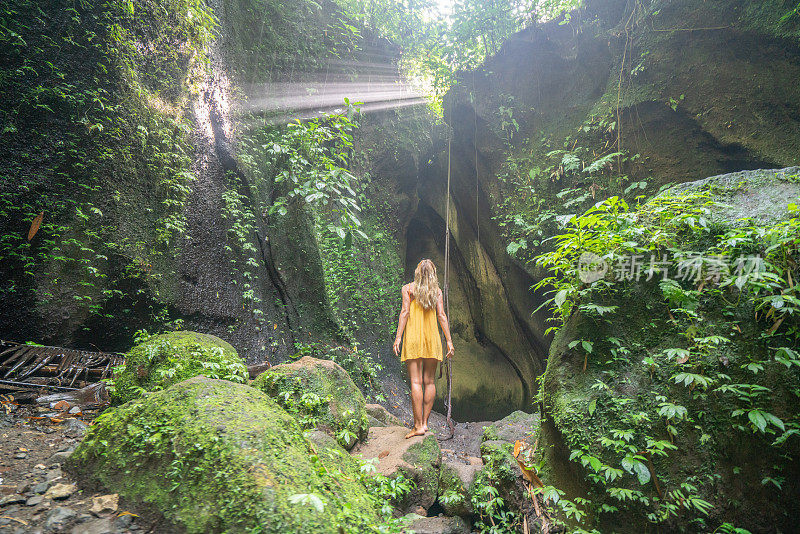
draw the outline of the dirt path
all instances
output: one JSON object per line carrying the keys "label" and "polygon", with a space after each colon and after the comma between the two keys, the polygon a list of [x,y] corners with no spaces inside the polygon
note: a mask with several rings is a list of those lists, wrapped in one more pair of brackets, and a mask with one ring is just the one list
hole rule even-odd
{"label": "dirt path", "polygon": [[167,533],[151,520],[144,520],[135,510],[126,508],[116,495],[93,494],[82,491],[71,477],[62,471],[61,464],[82,438],[87,428],[86,422],[94,418],[96,413],[85,414],[81,417],[59,418],[53,410],[4,403],[0,408],[0,534],[45,533],[98,534],[120,534]]}

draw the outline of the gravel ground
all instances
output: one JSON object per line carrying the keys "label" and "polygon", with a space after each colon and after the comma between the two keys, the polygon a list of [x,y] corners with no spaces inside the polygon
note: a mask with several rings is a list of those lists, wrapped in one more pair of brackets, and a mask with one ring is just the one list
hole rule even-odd
{"label": "gravel ground", "polygon": [[145,515],[127,507],[116,496],[83,491],[61,468],[61,464],[82,438],[96,413],[63,414],[33,406],[18,406],[5,398],[0,406],[0,534],[13,533],[127,534],[166,533],[154,520],[144,520]]}

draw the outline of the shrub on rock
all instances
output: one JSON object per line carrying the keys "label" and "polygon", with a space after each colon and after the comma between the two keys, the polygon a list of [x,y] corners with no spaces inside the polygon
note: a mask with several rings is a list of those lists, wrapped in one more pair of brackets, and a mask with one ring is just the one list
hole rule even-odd
{"label": "shrub on rock", "polygon": [[222,339],[212,335],[188,331],[177,331],[150,337],[134,346],[125,356],[125,363],[114,371],[111,386],[112,399],[115,404],[123,403],[139,396],[144,392],[158,391],[182,381],[200,375],[244,384],[248,376],[246,367],[233,347]]}
{"label": "shrub on rock", "polygon": [[368,418],[365,409],[365,399],[347,371],[333,361],[316,359],[310,356],[305,356],[295,362],[275,366],[258,376],[251,385],[276,398],[287,411],[296,416],[302,425],[308,427],[316,427],[327,432],[336,438],[342,446],[350,450],[357,441],[366,437],[368,426]]}
{"label": "shrub on rock", "polygon": [[179,530],[189,532],[248,532],[256,530],[271,533],[300,532],[338,533],[341,528],[348,532],[366,532],[379,521],[373,500],[354,472],[355,466],[345,454],[330,454],[331,445],[312,447],[304,437],[298,423],[267,395],[248,386],[204,377],[196,377],[108,411],[99,417],[88,435],[68,461],[66,468],[85,482],[154,508]]}
{"label": "shrub on rock", "polygon": [[487,501],[486,488],[493,487],[502,499],[508,509],[514,511],[519,517],[527,516],[528,525],[539,525],[539,520],[536,514],[518,462],[514,455],[514,445],[517,440],[526,442],[530,445],[538,443],[541,429],[541,421],[539,413],[528,413],[521,411],[515,411],[504,418],[484,427],[481,448],[481,455],[485,465],[477,472],[469,489],[475,513],[482,518],[489,511],[482,507]]}

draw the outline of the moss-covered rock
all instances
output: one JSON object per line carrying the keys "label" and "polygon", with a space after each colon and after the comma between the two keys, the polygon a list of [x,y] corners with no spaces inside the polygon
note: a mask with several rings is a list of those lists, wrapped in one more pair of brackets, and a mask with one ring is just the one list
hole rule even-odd
{"label": "moss-covered rock", "polygon": [[475,476],[470,493],[474,493],[475,483],[494,486],[511,509],[526,515],[530,513],[532,505],[527,489],[524,484],[522,471],[513,453],[515,443],[518,439],[531,445],[538,444],[541,430],[541,418],[539,413],[528,413],[518,410],[502,419],[484,427],[481,446],[481,455],[485,465]]}
{"label": "moss-covered rock", "polygon": [[[553,340],[540,396],[549,420],[540,458],[545,460],[542,480],[566,492],[568,498],[587,497],[597,506],[614,506],[620,513],[589,518],[601,531],[642,532],[655,520],[674,532],[702,525],[710,531],[725,522],[759,532],[766,523],[780,530],[792,530],[798,510],[797,495],[800,450],[791,429],[797,419],[796,400],[800,379],[794,362],[798,328],[796,313],[781,311],[795,302],[785,298],[799,276],[796,258],[799,219],[787,207],[800,193],[796,169],[736,172],[676,186],[640,207],[628,234],[648,244],[649,236],[667,236],[669,258],[690,256],[716,259],[722,264],[717,272],[707,265],[695,275],[681,275],[676,260],[669,265],[666,279],[619,281],[587,290]],[[756,256],[764,263],[754,271],[737,273],[736,260]],[[610,230],[600,238],[608,242],[614,234]],[[699,212],[692,203],[711,207]],[[630,253],[623,248],[616,250],[620,257]],[[674,228],[681,216],[688,220]],[[704,220],[695,222],[698,212]]]}
{"label": "moss-covered rock", "polygon": [[747,170],[714,176],[700,180],[675,185],[666,190],[662,195],[684,195],[692,193],[710,193],[715,203],[711,216],[714,221],[725,225],[742,226],[750,224],[771,225],[787,218],[787,202],[800,196],[800,167],[795,166],[782,169],[765,169]]}
{"label": "moss-covered rock", "polygon": [[199,375],[227,380],[239,383],[245,383],[248,376],[246,367],[233,347],[222,339],[212,335],[188,331],[177,331],[151,337],[133,347],[125,356],[125,363],[114,371],[112,383],[112,398],[114,403],[120,404],[137,397],[143,392],[157,391],[182,381]]}
{"label": "moss-covered rock", "polygon": [[388,427],[371,427],[366,441],[354,448],[351,454],[361,456],[366,460],[377,459],[377,470],[381,475],[392,478],[400,474],[414,482],[414,488],[397,506],[402,510],[414,510],[418,507],[429,509],[436,500],[438,494],[439,476],[439,469],[441,462],[441,451],[437,439],[432,435],[405,438],[409,428],[398,426]]}
{"label": "moss-covered rock", "polygon": [[410,530],[417,534],[466,534],[472,532],[469,523],[462,518],[442,516],[436,517],[425,517],[414,513],[410,513],[405,516],[411,523]]}
{"label": "moss-covered rock", "polygon": [[439,488],[439,468],[441,464],[441,451],[438,441],[435,436],[429,434],[421,441],[413,444],[403,453],[402,458],[408,465],[401,467],[401,471],[405,471],[407,475],[414,480],[415,486],[408,499],[412,503],[420,505],[427,509],[435,502]]}
{"label": "moss-covered rock", "polygon": [[[536,516],[532,515],[533,505],[523,481],[522,472],[513,454],[513,444],[502,440],[487,440],[482,442],[480,450],[484,465],[476,474],[471,491],[475,499],[472,504],[485,503],[494,493],[503,500],[502,508],[511,511],[519,517],[528,516],[529,525]],[[490,487],[495,489],[491,494],[486,490]]]}
{"label": "moss-covered rock", "polygon": [[484,427],[483,440],[500,440],[513,443],[518,440],[526,441],[532,445],[535,441],[540,429],[541,419],[538,413],[528,413],[518,410],[502,419]]}
{"label": "moss-covered rock", "polygon": [[[379,404],[366,404],[365,407],[368,415],[373,418],[384,426],[402,426],[402,421],[392,414],[383,406]],[[379,425],[369,425],[372,426],[381,426]]]}
{"label": "moss-covered rock", "polygon": [[473,464],[466,464],[457,460],[443,460],[439,472],[438,501],[447,515],[456,516],[471,516],[474,511],[471,500],[474,493],[476,475],[482,466]]}
{"label": "moss-covered rock", "polygon": [[332,361],[305,356],[295,362],[275,366],[258,376],[251,385],[274,397],[305,426],[314,426],[336,437],[341,444],[349,449],[359,440],[365,437],[369,426],[364,397],[346,370]]}
{"label": "moss-covered rock", "polygon": [[[372,501],[363,485],[359,483],[349,458],[339,462],[340,454],[331,453],[336,444],[318,444],[312,449],[295,420],[267,395],[248,386],[204,377],[196,377],[108,411],[98,418],[90,433],[70,458],[67,468],[86,483],[97,485],[155,509],[177,528],[189,532],[339,532],[340,527],[347,531],[362,532],[377,521]],[[325,469],[319,467],[319,460],[324,461]],[[314,449],[320,454],[315,460]]]}

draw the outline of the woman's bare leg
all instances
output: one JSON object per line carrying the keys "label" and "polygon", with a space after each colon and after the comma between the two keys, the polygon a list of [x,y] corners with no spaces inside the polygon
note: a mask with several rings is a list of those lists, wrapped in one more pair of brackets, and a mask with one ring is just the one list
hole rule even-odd
{"label": "woman's bare leg", "polygon": [[436,395],[435,378],[435,374],[439,360],[432,358],[425,358],[423,361],[423,377],[422,377],[424,389],[423,406],[421,423],[422,423],[421,429],[426,432],[428,429],[428,420]]}
{"label": "woman's bare leg", "polygon": [[406,360],[407,367],[409,372],[411,384],[411,396],[414,425],[412,430],[404,437],[409,438],[416,435],[421,435],[426,432],[422,430],[423,424],[423,360],[418,358],[414,359]]}

